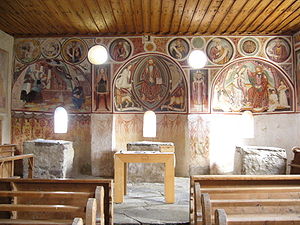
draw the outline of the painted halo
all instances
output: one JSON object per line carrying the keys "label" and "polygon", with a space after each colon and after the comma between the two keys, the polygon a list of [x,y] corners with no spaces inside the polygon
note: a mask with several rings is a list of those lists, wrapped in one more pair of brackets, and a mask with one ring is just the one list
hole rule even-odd
{"label": "painted halo", "polygon": [[61,50],[61,45],[59,41],[55,39],[48,39],[44,41],[41,46],[41,52],[44,57],[49,59],[57,57],[60,54]]}
{"label": "painted halo", "polygon": [[286,39],[279,37],[277,37],[272,39],[267,43],[265,51],[266,51],[266,55],[267,55],[269,59],[277,63],[281,63],[285,61],[289,58],[291,53],[291,49],[290,45]]}
{"label": "painted halo", "polygon": [[210,40],[207,46],[206,52],[209,59],[212,63],[221,65],[224,64],[225,64],[231,60],[233,56],[234,50],[232,44],[227,39],[219,37],[218,37]]}
{"label": "painted halo", "polygon": [[62,56],[65,61],[72,64],[78,64],[80,63],[86,58],[87,54],[87,46],[85,42],[83,40],[75,38],[72,38],[67,40],[63,43],[62,50]]}
{"label": "painted halo", "polygon": [[175,38],[170,41],[168,45],[168,51],[169,55],[175,59],[179,60],[180,61],[186,59],[187,55],[188,56],[190,49],[190,47],[188,41],[182,38]]}
{"label": "painted halo", "polygon": [[109,49],[110,57],[115,61],[120,62],[124,61],[131,55],[132,49],[131,45],[129,41],[123,38],[118,38],[112,42]]}
{"label": "painted halo", "polygon": [[34,40],[30,39],[32,40],[19,40],[15,46],[16,57],[18,61],[19,61],[22,63],[27,64],[31,63],[35,61],[40,57],[41,53],[40,47],[40,43],[38,40]]}

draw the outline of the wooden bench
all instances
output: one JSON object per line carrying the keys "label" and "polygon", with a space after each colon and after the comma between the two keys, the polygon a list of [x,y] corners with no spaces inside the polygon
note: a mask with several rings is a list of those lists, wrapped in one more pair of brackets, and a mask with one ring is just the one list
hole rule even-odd
{"label": "wooden bench", "polygon": [[[113,225],[113,196],[112,198],[113,183],[112,179],[88,179],[84,180],[78,179],[57,179],[53,180],[47,179],[14,179],[2,178],[0,181],[0,203],[5,204],[11,204],[9,203],[18,204],[41,205],[53,204],[58,205],[85,206],[88,199],[94,197],[97,199],[97,205],[99,206],[97,210],[97,216],[103,224],[103,222],[107,225]],[[12,218],[23,219],[31,218],[32,212],[19,212]],[[7,212],[4,216],[0,211],[0,218],[10,218]],[[59,215],[59,213],[56,212],[52,213],[48,213],[50,218],[53,214]],[[1,196],[1,191],[3,195],[11,195],[3,198]],[[103,189],[104,194],[103,201],[101,195]],[[71,218],[78,217],[78,213]],[[84,217],[81,213],[80,217]],[[39,218],[40,214],[35,218]],[[63,212],[61,216],[64,216]],[[72,217],[70,215],[68,219]]]}
{"label": "wooden bench", "polygon": [[224,209],[216,209],[215,212],[215,225],[299,225],[300,223],[300,218],[299,214],[295,215],[292,218],[289,214],[285,215],[279,215],[275,218],[268,217],[264,216],[261,216],[257,215],[249,217],[250,216],[246,214],[239,217],[233,217],[229,218],[226,213]]}
{"label": "wooden bench", "polygon": [[[202,224],[202,212],[201,193],[209,193],[211,200],[219,200],[246,199],[253,198],[253,194],[255,194],[255,199],[271,199],[275,198],[280,199],[297,199],[300,195],[300,176],[294,175],[278,175],[266,176],[262,175],[258,176],[238,175],[223,176],[221,175],[206,175],[202,176],[191,176],[190,183],[190,224]],[[269,188],[273,189],[271,192]]]}
{"label": "wooden bench", "polygon": [[[87,204],[83,206],[75,205],[62,205],[53,203],[51,204],[17,204],[13,203],[9,204],[0,204],[0,211],[10,215],[8,216],[11,218],[0,218],[0,224],[6,224],[4,225],[15,224],[35,224],[43,225],[47,224],[66,225],[71,225],[73,222],[73,218],[78,215],[83,216],[85,215],[85,225],[96,225],[96,218],[97,204],[95,198],[88,198]],[[49,193],[44,195],[47,199],[47,195],[51,195],[51,202],[55,197],[56,192],[47,192]],[[69,194],[68,192],[65,192],[65,200]],[[1,217],[7,217],[4,213]]]}
{"label": "wooden bench", "polygon": [[14,162],[17,160],[22,160],[27,159],[28,161],[28,178],[32,178],[33,173],[34,159],[34,154],[30,154],[14,155],[15,151],[16,145],[0,145],[0,178],[10,177],[14,177]]}
{"label": "wooden bench", "polygon": [[227,221],[234,222],[231,224],[247,224],[250,222],[254,222],[258,224],[265,224],[265,222],[269,222],[274,221],[281,222],[282,225],[286,224],[282,222],[297,222],[300,224],[300,199],[295,199],[291,198],[287,199],[256,199],[254,192],[252,198],[246,199],[225,199],[211,200],[208,193],[203,193],[201,197],[202,207],[202,217],[203,225],[213,225],[213,212],[217,209],[221,208],[228,214]]}

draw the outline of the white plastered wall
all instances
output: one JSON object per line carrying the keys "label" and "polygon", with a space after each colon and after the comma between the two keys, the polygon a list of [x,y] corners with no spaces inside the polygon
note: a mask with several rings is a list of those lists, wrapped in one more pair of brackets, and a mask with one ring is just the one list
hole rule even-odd
{"label": "white plastered wall", "polygon": [[12,76],[13,70],[12,71],[13,59],[13,52],[14,38],[11,36],[0,30],[0,49],[7,51],[9,56],[8,65],[8,71],[7,75],[8,77],[7,81],[8,81],[7,85],[3,85],[8,88],[7,89],[7,108],[5,112],[1,112],[0,115],[0,119],[2,119],[2,144],[11,142],[11,125],[10,127],[11,121],[11,85],[13,74]]}

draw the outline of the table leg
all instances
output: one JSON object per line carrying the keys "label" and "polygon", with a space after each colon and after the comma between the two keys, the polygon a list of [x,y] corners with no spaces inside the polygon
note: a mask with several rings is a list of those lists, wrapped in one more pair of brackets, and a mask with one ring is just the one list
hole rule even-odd
{"label": "table leg", "polygon": [[175,177],[175,159],[176,158],[172,157],[166,161],[165,164],[165,175],[164,179],[165,185],[165,199],[166,203],[174,203],[175,201],[175,189],[174,191],[175,180],[174,175]]}
{"label": "table leg", "polygon": [[127,193],[127,178],[128,174],[127,170],[128,166],[128,163],[124,163],[124,195],[128,194]]}
{"label": "table leg", "polygon": [[115,155],[114,162],[114,179],[115,185],[114,183],[115,193],[115,199],[114,197],[115,203],[122,203],[124,199],[124,163],[119,157]]}

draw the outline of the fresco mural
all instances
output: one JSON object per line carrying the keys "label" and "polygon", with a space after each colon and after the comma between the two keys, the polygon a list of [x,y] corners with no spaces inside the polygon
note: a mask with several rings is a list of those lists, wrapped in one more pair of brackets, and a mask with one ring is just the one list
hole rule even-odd
{"label": "fresco mural", "polygon": [[35,39],[20,39],[22,40],[17,40],[15,46],[15,55],[17,59],[18,60],[22,63],[26,64],[31,63],[37,60],[40,56],[41,55],[40,44],[39,40]]}
{"label": "fresco mural", "polygon": [[0,112],[5,112],[7,108],[7,89],[8,91],[7,84],[8,64],[8,52],[7,52],[4,50],[0,49]]}
{"label": "fresco mural", "polygon": [[286,39],[276,37],[278,38],[274,38],[269,41],[266,46],[266,53],[268,57],[268,58],[277,63],[281,63],[287,60],[289,57],[291,53],[291,49],[289,44]]}
{"label": "fresco mural", "polygon": [[224,64],[230,61],[233,56],[233,52],[234,52],[232,44],[226,39],[225,38],[217,37],[219,38],[214,38],[208,42],[207,49],[206,48],[207,55],[210,61],[215,64]]}
{"label": "fresco mural", "polygon": [[17,79],[14,84],[12,94],[12,110],[33,111],[43,111],[50,112],[54,111],[56,107],[63,106],[70,112],[91,112],[91,89],[90,82],[87,78],[87,76],[78,66],[67,64],[60,60],[48,59],[44,59],[29,65],[23,70],[18,72]]}
{"label": "fresco mural", "polygon": [[110,111],[111,107],[110,89],[111,77],[110,66],[111,65],[108,64],[104,65],[95,65],[93,69],[93,111],[97,111],[102,112]]}
{"label": "fresco mural", "polygon": [[193,37],[191,41],[192,47],[196,49],[201,49],[205,46],[205,42],[204,38],[200,37]]}
{"label": "fresco mural", "polygon": [[86,58],[88,49],[87,50],[87,45],[84,40],[76,38],[72,38],[65,41],[62,46],[62,56],[65,61],[72,64],[76,64],[80,63]]}
{"label": "fresco mural", "polygon": [[43,138],[42,139],[58,140],[60,139],[69,140],[73,142],[73,147],[75,152],[74,157],[74,165],[75,173],[86,174],[90,174],[90,162],[91,134],[90,129],[91,119],[89,115],[75,114],[69,116],[68,133],[64,134],[55,134],[53,126],[53,117],[42,113],[16,113],[12,113],[12,142],[20,147],[19,149],[23,149],[21,147],[25,141]]}
{"label": "fresco mural", "polygon": [[114,91],[115,111],[141,111],[146,110],[183,112],[187,110],[186,103],[187,92],[184,74],[180,67],[170,59],[164,56],[156,54],[149,55],[140,56],[130,61],[120,70],[116,76],[114,84]]}
{"label": "fresco mural", "polygon": [[132,49],[132,48],[129,41],[125,39],[121,38],[119,38],[115,40],[111,43],[109,50],[111,58],[115,61],[120,62],[124,61],[131,55]]}
{"label": "fresco mural", "polygon": [[190,105],[191,111],[200,112],[208,111],[208,70],[206,69],[201,69],[197,70],[190,70]]}
{"label": "fresco mural", "polygon": [[183,60],[188,56],[190,49],[189,44],[186,39],[180,38],[176,38],[172,40],[171,40],[168,46],[168,51],[170,55],[171,56],[175,59],[179,60]]}
{"label": "fresco mural", "polygon": [[242,39],[241,39],[239,43],[239,49],[244,56],[251,56],[256,55],[259,50],[259,41],[255,38],[251,37],[247,37]]}
{"label": "fresco mural", "polygon": [[296,69],[295,67],[296,72],[296,76],[297,90],[297,111],[300,111],[300,49],[295,52],[296,64]]}
{"label": "fresco mural", "polygon": [[254,112],[293,111],[293,89],[291,84],[284,73],[277,67],[269,62],[258,59],[249,59],[247,60],[240,60],[232,63],[228,66],[222,69],[215,80],[212,90],[212,111],[217,112],[238,112],[246,110],[250,110]]}
{"label": "fresco mural", "polygon": [[61,45],[58,39],[46,39],[41,45],[41,52],[44,57],[49,59],[57,57],[60,54],[61,50]]}

